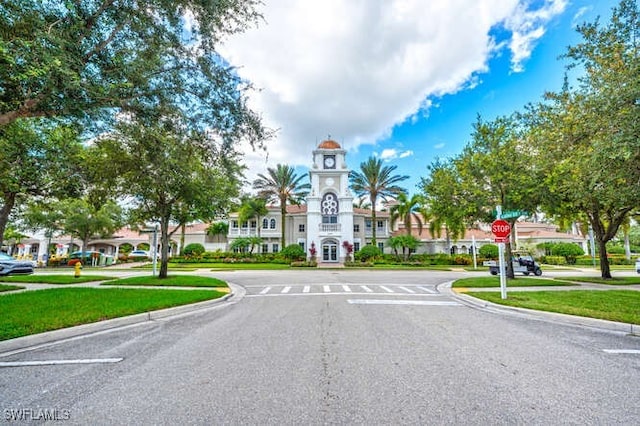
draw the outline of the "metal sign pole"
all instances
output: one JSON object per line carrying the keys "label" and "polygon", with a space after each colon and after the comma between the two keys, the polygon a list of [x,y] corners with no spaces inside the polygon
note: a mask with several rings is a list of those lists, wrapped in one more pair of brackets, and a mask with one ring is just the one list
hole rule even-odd
{"label": "metal sign pole", "polygon": [[501,295],[501,299],[507,299],[506,280],[505,255],[504,257],[505,243],[500,242],[502,243],[498,243],[499,251],[499,259],[500,281]]}

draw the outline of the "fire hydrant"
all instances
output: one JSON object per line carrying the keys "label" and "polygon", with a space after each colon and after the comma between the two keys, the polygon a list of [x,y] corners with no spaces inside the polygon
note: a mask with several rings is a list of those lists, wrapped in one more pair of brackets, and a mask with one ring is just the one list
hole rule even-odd
{"label": "fire hydrant", "polygon": [[82,263],[81,262],[77,262],[74,267],[75,271],[74,274],[74,278],[79,278],[81,273],[82,265]]}

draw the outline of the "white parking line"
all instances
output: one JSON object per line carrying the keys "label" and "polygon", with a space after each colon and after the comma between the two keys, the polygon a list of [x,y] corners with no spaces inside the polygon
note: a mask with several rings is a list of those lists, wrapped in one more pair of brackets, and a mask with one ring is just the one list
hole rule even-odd
{"label": "white parking line", "polygon": [[604,349],[603,351],[607,353],[616,354],[640,354],[640,350],[630,349]]}
{"label": "white parking line", "polygon": [[351,290],[349,286],[347,285],[342,285],[343,290],[346,292],[351,292]]}
{"label": "white parking line", "polygon": [[291,290],[291,286],[287,286],[283,288],[281,292],[282,294],[286,294],[287,293]]}
{"label": "white parking line", "polygon": [[115,363],[119,362],[123,360],[123,358],[106,358],[102,359],[86,359],[64,360],[53,360],[31,361],[0,362],[0,367],[9,367],[32,366],[59,365],[74,364],[108,363]]}
{"label": "white parking line", "polygon": [[387,287],[380,285],[379,286],[379,287],[389,293],[393,293],[395,292]]}
{"label": "white parking line", "polygon": [[399,286],[397,287],[407,292],[408,293],[414,293],[416,292],[406,287],[402,286]]}
{"label": "white parking line", "polygon": [[271,289],[271,287],[269,286],[267,287],[265,287],[260,293],[260,294],[264,294],[268,293]]}

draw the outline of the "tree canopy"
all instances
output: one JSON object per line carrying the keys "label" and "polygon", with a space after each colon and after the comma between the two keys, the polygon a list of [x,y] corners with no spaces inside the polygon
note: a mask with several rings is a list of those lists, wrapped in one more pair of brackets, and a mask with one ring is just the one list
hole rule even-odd
{"label": "tree canopy", "polygon": [[189,123],[212,127],[227,135],[244,134],[250,142],[263,140],[259,117],[247,108],[241,86],[245,85],[215,52],[215,44],[225,35],[240,31],[260,20],[256,0],[209,1],[205,0],[97,0],[56,2],[48,0],[5,0],[0,5],[0,127],[21,118],[40,117],[79,118],[89,125],[92,118],[106,119],[117,111],[140,111],[168,104],[182,109],[192,119]]}

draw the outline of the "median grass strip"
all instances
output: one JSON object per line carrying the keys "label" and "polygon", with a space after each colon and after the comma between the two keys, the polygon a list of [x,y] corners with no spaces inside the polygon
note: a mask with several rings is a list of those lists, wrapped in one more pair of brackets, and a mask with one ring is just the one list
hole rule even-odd
{"label": "median grass strip", "polygon": [[94,322],[166,308],[214,299],[224,296],[227,293],[211,290],[169,290],[106,288],[57,288],[2,295],[0,299],[0,340],[4,340]]}
{"label": "median grass strip", "polygon": [[166,278],[161,279],[153,276],[138,276],[118,279],[104,283],[103,285],[114,285],[123,286],[127,285],[134,286],[165,286],[188,287],[227,287],[227,283],[216,278],[188,275],[170,275]]}
{"label": "median grass strip", "polygon": [[640,285],[640,277],[614,277],[610,279],[604,279],[600,277],[590,277],[579,276],[575,277],[563,277],[562,280],[578,282],[593,283],[603,284],[608,285]]}
{"label": "median grass strip", "polygon": [[509,294],[507,300],[502,300],[500,292],[471,292],[465,294],[497,304],[580,316],[633,324],[640,324],[640,292],[629,290],[574,290],[572,291],[556,291],[514,292]]}
{"label": "median grass strip", "polygon": [[[569,286],[576,285],[569,282],[564,282],[559,280],[535,278],[523,278],[507,279],[507,287],[523,287],[546,286]],[[481,288],[500,287],[500,279],[496,276],[492,276],[490,277],[481,277],[467,278],[456,280],[451,287],[458,288]]]}
{"label": "median grass strip", "polygon": [[33,275],[19,275],[4,277],[0,278],[0,281],[7,282],[29,283],[50,284],[74,284],[87,282],[111,280],[115,278],[109,276],[93,275],[82,275],[76,279],[72,273],[68,274],[53,274],[39,275],[41,274]]}
{"label": "median grass strip", "polygon": [[23,289],[26,287],[12,285],[8,285],[0,284],[0,292],[10,291],[15,290]]}

